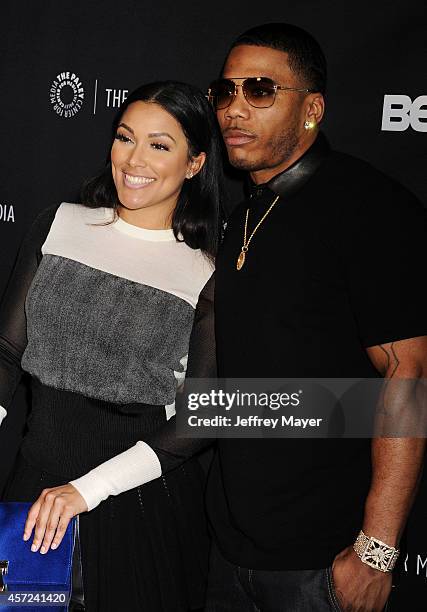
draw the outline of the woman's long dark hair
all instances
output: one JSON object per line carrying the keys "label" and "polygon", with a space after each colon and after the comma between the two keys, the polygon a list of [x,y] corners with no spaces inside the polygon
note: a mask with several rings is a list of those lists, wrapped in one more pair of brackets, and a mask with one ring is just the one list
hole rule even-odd
{"label": "woman's long dark hair", "polygon": [[[200,172],[191,179],[185,180],[172,217],[172,229],[177,240],[183,241],[193,249],[200,249],[211,257],[215,257],[218,247],[222,223],[223,197],[223,170],[221,154],[221,139],[214,112],[202,92],[192,85],[175,81],[164,81],[146,84],[133,91],[121,106],[113,122],[112,143],[117,132],[117,128],[124,113],[130,104],[137,101],[156,103],[173,116],[179,123],[187,139],[190,159],[202,152],[206,152],[206,160]],[[112,176],[111,163],[108,157],[108,163],[102,172],[85,183],[81,191],[81,202],[90,208],[107,207],[118,209],[120,205]]]}

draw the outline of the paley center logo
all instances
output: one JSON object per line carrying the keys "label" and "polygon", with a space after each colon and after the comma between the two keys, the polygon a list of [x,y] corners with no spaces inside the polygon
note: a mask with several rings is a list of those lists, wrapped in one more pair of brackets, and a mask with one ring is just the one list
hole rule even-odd
{"label": "paley center logo", "polygon": [[81,109],[85,101],[91,106],[93,115],[95,115],[99,107],[115,109],[119,108],[127,97],[129,90],[110,87],[101,87],[99,84],[100,79],[96,78],[89,84],[86,82],[84,86],[80,78],[76,73],[69,71],[65,71],[56,75],[50,86],[50,101],[55,112],[60,116],[66,118],[74,117]]}
{"label": "paley center logo", "polygon": [[75,116],[79,112],[83,105],[85,93],[83,85],[79,77],[73,72],[65,71],[56,75],[50,87],[50,101],[55,112],[60,116],[66,118],[70,118]]}
{"label": "paley center logo", "polygon": [[382,131],[406,131],[410,126],[414,131],[421,132],[427,132],[427,95],[419,96],[413,100],[407,95],[386,94],[384,98],[382,120]]}

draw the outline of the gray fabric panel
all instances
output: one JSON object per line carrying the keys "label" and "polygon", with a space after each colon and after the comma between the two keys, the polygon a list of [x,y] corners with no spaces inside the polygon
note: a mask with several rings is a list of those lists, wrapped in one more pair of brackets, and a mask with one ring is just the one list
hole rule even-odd
{"label": "gray fabric panel", "polygon": [[185,301],[164,291],[100,271],[70,259],[52,255],[44,255],[29,291],[26,302],[28,344],[22,359],[22,368],[45,384],[60,389],[67,389],[87,396],[118,403],[141,402],[158,405],[169,404],[174,401],[176,384],[173,370],[182,371],[180,359],[186,355],[194,316],[194,309]]}

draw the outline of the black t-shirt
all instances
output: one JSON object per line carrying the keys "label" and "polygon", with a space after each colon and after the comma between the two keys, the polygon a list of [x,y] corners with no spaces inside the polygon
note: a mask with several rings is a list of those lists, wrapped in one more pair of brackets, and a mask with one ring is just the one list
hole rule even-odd
{"label": "black t-shirt", "polygon": [[[360,378],[380,376],[367,356],[366,347],[426,334],[425,262],[426,220],[424,208],[408,191],[367,164],[344,154],[329,152],[312,175],[299,189],[284,193],[251,241],[243,269],[236,271],[236,261],[242,246],[246,209],[250,207],[248,236],[277,194],[267,187],[238,207],[231,216],[217,263],[215,308],[218,373],[220,377],[295,377]],[[370,441],[353,439],[231,439],[218,441],[218,452],[210,474],[207,503],[216,541],[226,558],[241,566],[259,569],[301,569],[327,567],[339,551],[353,542],[362,525],[364,505],[370,482]]]}

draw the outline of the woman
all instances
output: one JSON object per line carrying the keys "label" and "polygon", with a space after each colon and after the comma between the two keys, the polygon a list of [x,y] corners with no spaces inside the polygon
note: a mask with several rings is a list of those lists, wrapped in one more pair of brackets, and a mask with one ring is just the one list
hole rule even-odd
{"label": "woman", "polygon": [[[172,465],[170,457],[179,455],[179,442],[174,440],[173,427],[166,419],[174,413],[175,390],[184,377],[190,336],[193,327],[192,343],[198,350],[203,316],[199,313],[193,326],[196,304],[202,314],[205,297],[198,298],[204,286],[208,289],[219,236],[221,176],[220,141],[213,113],[203,95],[191,86],[171,81],[140,86],[123,104],[114,123],[110,162],[105,172],[88,183],[83,191],[82,205],[64,203],[39,215],[22,247],[1,309],[0,403],[6,411],[23,369],[32,376],[32,410],[19,456],[5,492],[5,501],[35,501],[29,513],[23,539],[34,536],[32,549],[43,554],[59,545],[70,518],[79,513],[83,577],[86,611],[183,611],[203,606],[207,552],[207,540],[203,516],[202,481],[198,465],[192,460],[163,475]],[[154,452],[156,438],[168,440],[163,464],[162,451]],[[193,369],[193,376],[207,373]]]}

